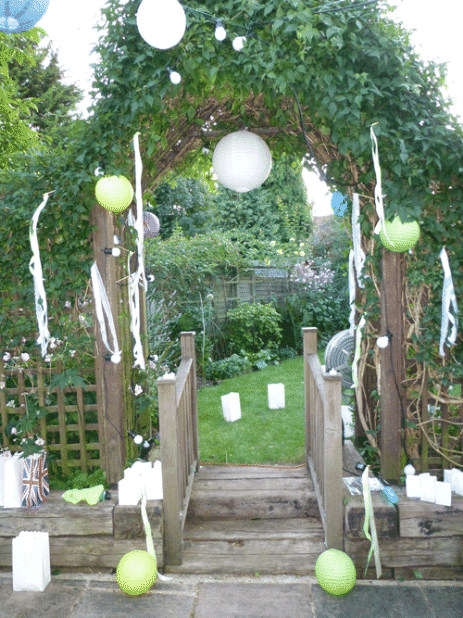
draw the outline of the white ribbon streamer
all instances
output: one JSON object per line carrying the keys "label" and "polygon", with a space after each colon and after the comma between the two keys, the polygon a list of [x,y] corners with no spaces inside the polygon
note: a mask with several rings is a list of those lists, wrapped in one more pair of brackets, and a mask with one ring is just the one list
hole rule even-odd
{"label": "white ribbon streamer", "polygon": [[351,310],[350,311],[349,321],[350,325],[350,333],[353,337],[355,329],[355,320],[356,308],[355,304],[356,294],[355,284],[354,263],[354,250],[351,249],[349,255],[348,283],[349,287],[349,302]]}
{"label": "white ribbon streamer", "polygon": [[[367,466],[362,475],[362,481],[365,512],[365,517],[363,530],[366,537],[371,543],[364,574],[365,577],[367,572],[372,553],[374,553],[376,571],[376,575],[378,579],[381,577],[382,573],[376,527],[374,518],[374,514],[370,489],[369,484],[369,472],[370,466]],[[370,529],[371,535],[368,530],[368,529]]]}
{"label": "white ribbon streamer", "polygon": [[360,210],[359,197],[358,193],[354,193],[353,198],[352,223],[352,229],[353,249],[357,283],[360,288],[364,287],[362,272],[366,256],[361,246]]}
{"label": "white ribbon streamer", "polygon": [[147,291],[147,283],[145,275],[144,262],[144,250],[143,205],[141,181],[142,177],[142,162],[139,149],[139,141],[138,137],[139,133],[136,133],[134,137],[136,187],[137,219],[135,219],[131,211],[128,213],[128,225],[134,228],[137,233],[137,244],[138,266],[137,271],[133,273],[130,272],[130,263],[133,252],[129,252],[128,258],[129,286],[129,305],[131,316],[131,329],[134,340],[133,354],[135,360],[134,367],[138,366],[144,371],[146,366],[140,334],[140,295],[139,286],[141,285]]}
{"label": "white ribbon streamer", "polygon": [[[147,500],[146,495],[146,487],[144,483],[142,483],[142,492],[141,511],[142,519],[144,527],[146,539],[147,551],[154,559],[156,563],[156,569],[157,567],[157,560],[153,541],[151,528],[147,514],[146,507]],[[157,571],[157,577],[162,581],[169,581],[173,578],[171,577],[164,576]]]}
{"label": "white ribbon streamer", "polygon": [[[95,308],[96,315],[100,326],[101,336],[104,344],[112,356],[111,361],[117,364],[121,359],[121,351],[118,344],[116,331],[111,309],[104,285],[96,263],[96,261],[91,268],[92,285],[94,294]],[[113,351],[108,342],[105,318],[105,314],[111,333],[114,347]]]}
{"label": "white ribbon streamer", "polygon": [[[445,247],[443,247],[440,256],[444,272],[444,279],[442,297],[442,308],[441,331],[439,352],[442,357],[445,357],[444,344],[447,340],[447,345],[455,345],[457,334],[457,319],[458,309],[448,256]],[[450,335],[448,335],[449,326],[449,322],[452,323],[452,329]],[[450,312],[451,303],[453,307],[453,316]]]}
{"label": "white ribbon streamer", "polygon": [[382,230],[389,243],[393,244],[388,237],[385,228],[385,220],[383,200],[382,189],[382,178],[379,160],[378,143],[373,128],[374,124],[370,128],[370,134],[372,142],[372,155],[376,177],[376,184],[374,193],[376,210],[379,220],[375,228],[374,233],[377,234]]}
{"label": "white ribbon streamer", "polygon": [[37,229],[38,219],[42,211],[45,206],[52,191],[43,195],[43,201],[36,210],[32,218],[29,231],[30,241],[33,256],[32,257],[29,264],[29,269],[33,277],[34,283],[35,306],[39,333],[37,344],[41,346],[41,353],[43,358],[46,354],[50,335],[48,328],[47,301],[46,294],[43,282],[43,274],[40,256],[40,251],[37,236]]}

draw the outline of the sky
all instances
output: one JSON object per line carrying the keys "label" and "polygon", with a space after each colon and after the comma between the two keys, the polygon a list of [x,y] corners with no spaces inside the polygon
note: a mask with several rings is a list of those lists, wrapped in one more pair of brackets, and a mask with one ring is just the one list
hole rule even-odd
{"label": "sky", "polygon": [[[463,119],[463,56],[459,0],[390,0],[398,8],[393,18],[402,23],[407,30],[412,33],[411,40],[420,56],[424,59],[447,63],[447,89],[446,94],[453,102],[452,112]],[[75,84],[88,93],[91,88],[92,70],[89,65],[98,61],[98,56],[91,54],[91,50],[96,43],[99,35],[94,27],[106,0],[78,0],[72,3],[68,0],[51,0],[47,12],[37,25],[47,31],[54,47],[58,52],[58,62],[63,67],[67,81]],[[315,204],[313,212],[314,216],[323,216],[331,214],[331,194],[327,193],[327,186],[318,180],[316,174],[305,171],[303,175],[308,189],[308,196]],[[88,96],[81,106],[82,113],[91,104]]]}

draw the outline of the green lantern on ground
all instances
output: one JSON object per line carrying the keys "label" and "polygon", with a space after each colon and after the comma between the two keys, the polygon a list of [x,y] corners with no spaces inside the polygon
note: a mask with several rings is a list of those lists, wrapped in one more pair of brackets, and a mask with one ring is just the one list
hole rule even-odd
{"label": "green lantern on ground", "polygon": [[99,203],[105,208],[114,212],[120,212],[124,210],[131,204],[134,193],[132,185],[128,179],[122,176],[107,176],[99,179],[95,188],[95,196]]}
{"label": "green lantern on ground", "polygon": [[320,585],[324,590],[330,594],[337,596],[343,595],[347,593],[354,587],[356,580],[356,571],[355,566],[351,558],[345,553],[339,550],[333,549],[329,549],[322,553],[318,558],[315,565],[315,574]]}
{"label": "green lantern on ground", "polygon": [[385,233],[382,228],[379,235],[384,247],[393,252],[405,252],[414,247],[418,240],[420,235],[420,229],[419,224],[415,221],[407,223],[402,223],[398,215],[391,222],[387,221],[385,223]]}
{"label": "green lantern on ground", "polygon": [[119,562],[116,571],[116,577],[118,584],[122,591],[131,596],[138,596],[147,592],[153,585],[157,577],[157,566],[156,559],[146,551],[140,550],[134,550],[124,555]]}

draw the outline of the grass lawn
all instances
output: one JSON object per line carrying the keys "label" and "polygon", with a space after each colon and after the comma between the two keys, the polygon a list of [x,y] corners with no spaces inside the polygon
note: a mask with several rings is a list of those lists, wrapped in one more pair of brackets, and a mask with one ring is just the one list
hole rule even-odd
{"label": "grass lawn", "polygon": [[[198,393],[199,440],[200,460],[204,462],[229,463],[285,463],[298,464],[304,461],[304,403],[303,358],[301,356],[283,362],[276,366],[270,366],[261,370],[226,380],[215,386],[203,388]],[[232,392],[239,392],[242,418],[232,423],[224,421],[221,403],[221,396]],[[274,410],[268,408],[267,385],[271,383],[283,383],[285,387],[285,408]]]}

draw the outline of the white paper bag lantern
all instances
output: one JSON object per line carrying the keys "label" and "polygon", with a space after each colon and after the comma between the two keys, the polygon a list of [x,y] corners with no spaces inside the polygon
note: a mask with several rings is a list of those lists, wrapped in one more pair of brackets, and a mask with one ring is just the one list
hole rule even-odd
{"label": "white paper bag lantern", "polygon": [[410,475],[406,475],[406,493],[407,497],[412,498],[421,498],[421,480],[420,476]]}
{"label": "white paper bag lantern", "polygon": [[12,564],[13,586],[13,591],[44,591],[46,587],[51,580],[49,538],[49,532],[25,531],[21,531],[19,535],[12,540]]}
{"label": "white paper bag lantern", "polygon": [[154,467],[149,471],[146,477],[146,496],[147,500],[163,500],[162,469],[162,464],[159,460],[154,463]]}
{"label": "white paper bag lantern", "polygon": [[3,502],[4,508],[20,508],[22,504],[22,484],[24,465],[24,458],[20,457],[21,453],[17,452],[12,455],[10,452],[5,453],[4,468]]}
{"label": "white paper bag lantern", "polygon": [[118,501],[119,505],[137,506],[140,501],[142,493],[142,489],[139,475],[135,472],[133,472],[126,475],[124,472],[124,478],[118,481]]}
{"label": "white paper bag lantern", "polygon": [[437,505],[451,506],[451,488],[450,483],[437,481],[435,488],[435,501]]}
{"label": "white paper bag lantern", "polygon": [[277,384],[268,384],[268,405],[270,409],[280,409],[285,407],[285,391],[284,384],[281,383]]}
{"label": "white paper bag lantern", "polygon": [[224,417],[227,422],[233,422],[241,418],[241,413],[239,393],[230,393],[221,397],[222,407]]}
{"label": "white paper bag lantern", "polygon": [[141,36],[148,44],[155,48],[165,50],[173,47],[179,43],[183,36],[186,28],[186,18],[184,9],[177,0],[143,0],[139,7],[137,14],[137,25]]}
{"label": "white paper bag lantern", "polygon": [[219,182],[225,187],[240,192],[247,192],[260,186],[269,176],[272,165],[271,153],[265,141],[254,133],[247,131],[237,131],[226,136],[219,141],[213,153],[212,165]]}

